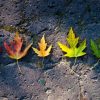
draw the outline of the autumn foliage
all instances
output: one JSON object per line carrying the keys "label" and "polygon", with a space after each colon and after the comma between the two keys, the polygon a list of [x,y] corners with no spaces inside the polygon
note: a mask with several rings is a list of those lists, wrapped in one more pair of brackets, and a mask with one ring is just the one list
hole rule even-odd
{"label": "autumn foliage", "polygon": [[40,43],[38,43],[39,47],[39,50],[35,48],[32,47],[33,51],[37,54],[38,54],[39,57],[45,57],[49,55],[52,47],[52,45],[49,46],[48,49],[46,49],[47,45],[46,41],[45,43],[45,39],[44,34],[40,41]]}
{"label": "autumn foliage", "polygon": [[77,46],[79,41],[79,37],[76,38],[75,35],[75,33],[74,33],[72,28],[70,28],[68,35],[68,37],[66,39],[69,45],[65,45],[60,42],[58,42],[58,44],[62,51],[66,53],[64,56],[69,57],[78,57],[82,56],[86,54],[83,50],[86,48],[86,39],[81,43],[80,44],[77,48]]}
{"label": "autumn foliage", "polygon": [[[81,42],[79,46],[79,37],[76,37],[74,32],[72,28],[73,27],[71,27],[68,34],[66,39],[68,44],[68,45],[63,44],[59,41],[58,40],[58,45],[61,49],[62,51],[66,53],[64,56],[69,57],[74,57],[76,58],[82,56],[86,54],[86,52],[84,52],[84,51],[86,47],[86,40],[87,39],[83,40],[82,44]],[[9,57],[13,59],[19,60],[20,59],[26,55],[29,49],[32,45],[32,43],[27,46],[24,50],[22,50],[23,42],[23,41],[18,32],[16,32],[15,35],[14,39],[12,40],[8,43],[5,41],[4,42],[4,46],[7,52]],[[32,47],[33,51],[40,57],[45,57],[49,55],[52,48],[52,45],[50,45],[47,49],[47,44],[45,40],[45,36],[43,35],[39,43],[38,42],[39,49]],[[100,58],[100,50],[99,48],[93,40],[91,40],[91,50],[92,50],[94,55],[98,58]],[[1,53],[2,49],[0,46],[0,51]]]}
{"label": "autumn foliage", "polygon": [[20,59],[26,55],[28,51],[32,44],[32,43],[27,46],[22,52],[21,48],[22,50],[23,41],[21,37],[20,37],[18,32],[16,32],[15,35],[14,40],[10,41],[9,44],[5,41],[4,42],[4,46],[7,52],[9,57],[13,59],[17,59],[16,60]]}

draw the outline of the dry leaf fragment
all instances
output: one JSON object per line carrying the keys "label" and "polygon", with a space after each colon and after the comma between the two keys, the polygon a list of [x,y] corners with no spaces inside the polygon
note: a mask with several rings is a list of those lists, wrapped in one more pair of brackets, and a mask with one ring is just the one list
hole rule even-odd
{"label": "dry leaf fragment", "polygon": [[39,50],[35,48],[32,47],[32,48],[36,54],[38,54],[39,57],[45,57],[49,55],[52,47],[52,45],[49,46],[48,49],[46,49],[47,45],[46,41],[45,43],[45,39],[44,34],[40,41],[40,43],[38,43],[39,47]]}

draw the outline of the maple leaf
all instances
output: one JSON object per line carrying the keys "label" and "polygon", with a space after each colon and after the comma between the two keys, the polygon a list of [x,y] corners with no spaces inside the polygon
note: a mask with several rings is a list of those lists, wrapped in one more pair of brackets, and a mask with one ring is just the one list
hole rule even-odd
{"label": "maple leaf", "polygon": [[94,55],[98,58],[100,58],[100,49],[98,45],[92,40],[90,42],[91,46],[91,50],[92,50]]}
{"label": "maple leaf", "polygon": [[13,59],[16,59],[17,61],[17,65],[19,69],[20,72],[22,73],[18,63],[18,60],[25,56],[27,53],[32,44],[32,43],[27,46],[22,52],[21,48],[22,50],[23,41],[21,37],[20,37],[18,32],[16,32],[15,35],[14,39],[12,42],[11,40],[9,44],[4,41],[4,46],[7,52],[9,57]]}
{"label": "maple leaf", "polygon": [[82,51],[86,48],[86,39],[81,43],[79,47],[77,47],[78,42],[79,38],[80,37],[75,38],[75,33],[74,33],[72,28],[70,28],[68,35],[68,37],[66,39],[69,45],[70,46],[65,45],[60,42],[58,42],[59,47],[63,50],[61,51],[68,53],[63,56],[72,57],[79,57],[85,55],[86,53]]}
{"label": "maple leaf", "polygon": [[49,55],[52,47],[52,45],[49,46],[48,49],[46,49],[47,45],[46,41],[45,43],[45,39],[44,34],[40,41],[40,43],[38,43],[39,47],[39,50],[35,48],[32,47],[32,48],[36,54],[38,54],[39,57],[45,57]]}
{"label": "maple leaf", "polygon": [[26,55],[28,51],[32,44],[32,43],[26,47],[22,52],[21,48],[22,50],[23,41],[21,37],[20,37],[18,32],[16,32],[15,35],[13,42],[12,40],[8,45],[5,41],[4,44],[4,46],[7,52],[9,57],[13,59],[17,59],[16,60],[20,59]]}
{"label": "maple leaf", "polygon": [[69,44],[71,48],[76,47],[76,46],[78,43],[79,37],[75,38],[75,35],[71,26],[71,30],[70,28],[68,36],[67,41]]}

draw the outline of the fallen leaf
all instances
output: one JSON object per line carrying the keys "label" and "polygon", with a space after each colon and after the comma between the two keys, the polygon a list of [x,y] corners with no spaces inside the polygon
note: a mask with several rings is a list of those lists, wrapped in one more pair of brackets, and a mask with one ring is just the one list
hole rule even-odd
{"label": "fallen leaf", "polygon": [[4,41],[4,46],[8,54],[8,55],[10,58],[18,60],[25,56],[27,53],[32,44],[32,43],[27,46],[22,52],[21,48],[22,50],[23,41],[21,37],[20,38],[18,31],[17,33],[16,31],[15,36],[13,41],[10,41],[9,45],[8,43]]}
{"label": "fallen leaf", "polygon": [[91,50],[92,50],[94,55],[98,58],[100,58],[100,49],[98,45],[92,40],[90,42],[91,46]]}
{"label": "fallen leaf", "polygon": [[77,47],[76,46],[78,43],[79,37],[75,38],[75,33],[74,33],[72,28],[70,28],[68,36],[67,41],[69,44],[71,48]]}
{"label": "fallen leaf", "polygon": [[74,34],[72,27],[69,31],[69,33],[67,39],[66,39],[69,45],[70,46],[65,45],[60,42],[58,42],[59,47],[61,48],[63,52],[65,52],[67,53],[63,56],[72,57],[79,57],[85,55],[86,53],[82,51],[86,48],[86,38],[79,46],[78,48],[77,46],[79,38],[80,37],[75,38],[75,32]]}
{"label": "fallen leaf", "polygon": [[38,54],[39,57],[45,57],[49,55],[52,47],[52,45],[49,46],[48,49],[46,49],[47,45],[46,41],[45,43],[45,39],[44,34],[40,41],[40,43],[38,43],[39,47],[39,50],[35,48],[32,47],[32,48],[36,54]]}

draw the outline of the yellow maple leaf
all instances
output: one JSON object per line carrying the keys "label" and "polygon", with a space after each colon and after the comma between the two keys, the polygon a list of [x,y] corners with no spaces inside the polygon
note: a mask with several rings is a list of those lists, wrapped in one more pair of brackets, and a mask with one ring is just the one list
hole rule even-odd
{"label": "yellow maple leaf", "polygon": [[46,49],[47,45],[46,41],[45,43],[45,39],[44,34],[42,38],[41,39],[39,44],[38,42],[39,48],[39,50],[33,47],[32,48],[35,53],[38,54],[39,57],[45,57],[49,55],[52,47],[52,45],[49,46],[48,49]]}
{"label": "yellow maple leaf", "polygon": [[69,31],[68,37],[66,39],[69,45],[70,46],[66,45],[65,45],[60,42],[58,42],[59,47],[63,50],[61,51],[65,51],[63,52],[67,53],[63,56],[72,57],[78,57],[82,56],[86,54],[83,50],[86,48],[86,38],[77,48],[79,37],[77,37],[76,39],[75,34],[73,31],[72,26]]}
{"label": "yellow maple leaf", "polygon": [[76,46],[78,43],[79,37],[77,37],[76,39],[75,34],[73,31],[72,26],[69,31],[68,37],[66,38],[68,43],[69,43],[70,47],[72,48],[76,47]]}

